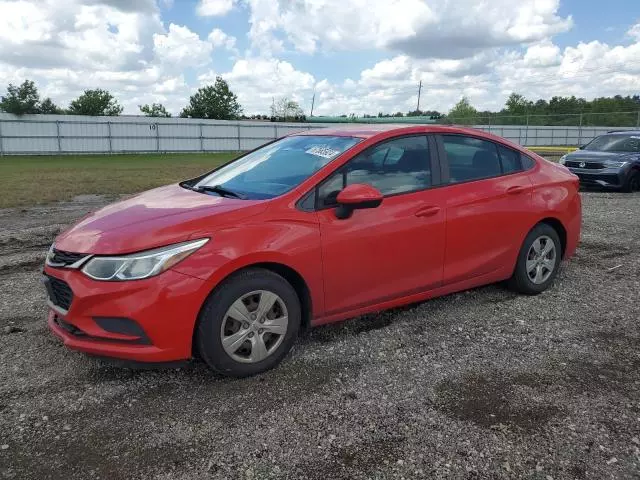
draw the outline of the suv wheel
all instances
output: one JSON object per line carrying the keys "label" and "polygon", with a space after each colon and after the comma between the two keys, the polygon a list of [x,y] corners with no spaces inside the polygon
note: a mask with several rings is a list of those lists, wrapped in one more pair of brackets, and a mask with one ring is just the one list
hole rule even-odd
{"label": "suv wheel", "polygon": [[640,171],[634,169],[630,174],[623,188],[623,191],[631,193],[632,192],[640,192]]}
{"label": "suv wheel", "polygon": [[263,372],[274,367],[284,358],[291,348],[297,336],[301,321],[301,313],[300,302],[294,289],[284,278],[273,272],[263,269],[249,269],[233,275],[222,283],[210,296],[206,302],[200,316],[196,334],[196,344],[199,354],[209,367],[221,374],[237,377],[244,377]]}

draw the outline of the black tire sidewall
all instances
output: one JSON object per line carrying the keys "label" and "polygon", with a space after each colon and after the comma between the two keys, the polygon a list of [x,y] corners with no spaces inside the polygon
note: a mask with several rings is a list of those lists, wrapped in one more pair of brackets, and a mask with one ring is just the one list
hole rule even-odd
{"label": "black tire sidewall", "polygon": [[[196,337],[196,344],[199,352],[205,362],[214,370],[225,375],[237,377],[244,377],[254,375],[275,367],[286,355],[293,345],[297,337],[301,322],[301,311],[300,302],[294,289],[284,278],[273,272],[262,269],[250,269],[234,275],[222,283],[208,298],[200,314]],[[278,295],[284,302],[287,309],[288,321],[288,328],[283,341],[276,351],[260,363],[248,364],[235,361],[225,351],[221,342],[221,326],[228,308],[239,298],[248,293],[257,290],[268,290]]]}
{"label": "black tire sidewall", "polygon": [[[640,182],[640,171],[638,170],[632,170],[628,178],[625,186],[623,190],[628,193],[630,193],[634,192],[633,185],[634,180],[636,183]],[[636,191],[640,191],[640,187],[636,187],[639,189]]]}
{"label": "black tire sidewall", "polygon": [[[541,293],[547,289],[553,282],[558,273],[563,253],[560,239],[555,229],[548,224],[542,223],[533,228],[526,237],[524,241],[519,254],[517,263],[511,283],[516,289],[522,293],[533,295]],[[531,281],[526,270],[526,264],[527,256],[531,247],[535,240],[542,236],[546,236],[552,239],[555,245],[556,255],[554,269],[550,277],[544,282],[540,284],[536,284]]]}

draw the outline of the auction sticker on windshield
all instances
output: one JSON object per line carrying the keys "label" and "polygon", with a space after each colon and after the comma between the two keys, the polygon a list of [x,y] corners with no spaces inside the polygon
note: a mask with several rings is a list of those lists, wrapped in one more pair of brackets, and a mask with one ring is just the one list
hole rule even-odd
{"label": "auction sticker on windshield", "polygon": [[331,159],[338,155],[340,152],[329,147],[321,145],[315,145],[305,151],[305,153],[314,155],[322,157],[327,159]]}

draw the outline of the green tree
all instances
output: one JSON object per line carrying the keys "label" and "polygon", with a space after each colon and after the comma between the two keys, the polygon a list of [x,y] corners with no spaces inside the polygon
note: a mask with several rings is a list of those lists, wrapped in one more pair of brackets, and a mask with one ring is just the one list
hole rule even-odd
{"label": "green tree", "polygon": [[302,109],[298,103],[285,97],[277,101],[271,108],[271,112],[273,117],[287,121],[300,119],[304,117],[304,113]]}
{"label": "green tree", "polygon": [[64,114],[64,111],[56,105],[50,98],[45,98],[40,104],[38,109],[40,114]]}
{"label": "green tree", "polygon": [[506,102],[506,110],[509,114],[516,115],[526,115],[528,111],[532,106],[532,102],[527,100],[523,95],[518,94],[514,92],[515,93],[511,93]]}
{"label": "green tree", "polygon": [[162,117],[167,118],[171,117],[171,115],[162,104],[154,103],[150,105],[147,104],[138,106],[140,110],[146,117]]}
{"label": "green tree", "polygon": [[75,100],[72,101],[68,110],[70,114],[94,116],[117,116],[122,113],[123,107],[117,101],[110,92],[100,89],[87,90]]}
{"label": "green tree", "polygon": [[5,112],[17,115],[32,114],[40,113],[40,99],[37,87],[33,81],[29,80],[25,80],[20,86],[9,84],[6,95],[1,97],[0,105],[0,109]]}
{"label": "green tree", "polygon": [[470,103],[468,97],[462,97],[460,101],[451,109],[448,115],[448,119],[454,123],[467,124],[469,125],[475,123],[477,118],[477,111]]}
{"label": "green tree", "polygon": [[200,88],[195,94],[190,97],[189,105],[184,108],[179,116],[183,117],[230,120],[238,119],[242,114],[242,108],[238,102],[237,97],[230,89],[227,82],[218,75],[214,84]]}

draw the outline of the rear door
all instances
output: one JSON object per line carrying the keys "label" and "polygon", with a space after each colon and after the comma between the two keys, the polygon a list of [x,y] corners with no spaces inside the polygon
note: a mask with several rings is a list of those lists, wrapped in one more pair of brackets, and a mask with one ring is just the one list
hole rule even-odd
{"label": "rear door", "polygon": [[441,162],[443,166],[443,182],[446,183],[446,248],[443,284],[450,284],[475,277],[492,274],[502,270],[506,272],[513,268],[522,242],[536,217],[531,213],[532,199],[532,184],[522,164],[520,153],[505,146],[477,137],[456,134],[437,136]]}

